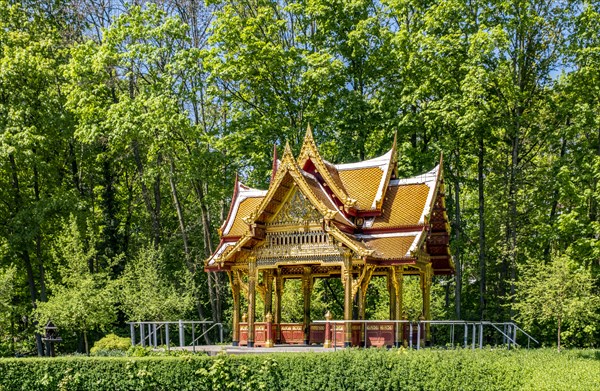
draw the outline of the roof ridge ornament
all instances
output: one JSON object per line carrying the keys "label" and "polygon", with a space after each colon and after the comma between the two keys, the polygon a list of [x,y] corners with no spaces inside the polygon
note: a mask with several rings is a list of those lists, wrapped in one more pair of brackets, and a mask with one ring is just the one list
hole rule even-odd
{"label": "roof ridge ornament", "polygon": [[350,198],[344,189],[336,184],[324,160],[321,156],[314,139],[312,127],[308,124],[307,128],[300,153],[297,159],[297,164],[301,169],[310,158],[316,169],[323,178],[333,193],[344,205],[346,209],[355,208],[357,204],[357,200]]}
{"label": "roof ridge ornament", "polygon": [[233,206],[239,193],[239,187],[240,183],[239,178],[239,174],[236,170],[236,172],[234,184],[234,189],[227,217],[223,222],[221,226],[217,229],[218,234],[220,237],[223,236],[224,230],[226,227],[230,219],[232,214]]}
{"label": "roof ridge ornament", "polygon": [[392,157],[391,157],[393,165],[394,165],[393,170],[394,178],[398,178],[398,166],[397,161],[398,163],[397,143],[397,129],[395,129],[394,132],[394,137],[392,147]]}
{"label": "roof ridge ornament", "polygon": [[381,210],[385,197],[386,192],[390,181],[393,176],[397,177],[397,133],[395,130],[392,148],[388,151],[389,157],[388,161],[379,185],[378,190],[372,205],[371,208],[377,210]]}
{"label": "roof ridge ornament", "polygon": [[314,141],[313,131],[310,122],[308,122],[307,129],[305,135],[305,139],[307,139],[308,138],[313,140]]}

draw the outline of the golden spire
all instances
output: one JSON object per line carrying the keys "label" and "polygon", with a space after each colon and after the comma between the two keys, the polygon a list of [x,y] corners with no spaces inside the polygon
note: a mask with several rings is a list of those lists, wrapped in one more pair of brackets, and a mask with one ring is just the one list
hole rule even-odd
{"label": "golden spire", "polygon": [[392,154],[391,158],[393,165],[393,170],[394,178],[398,178],[398,167],[397,160],[398,162],[397,149],[397,130],[394,130],[394,136],[392,148]]}
{"label": "golden spire", "polygon": [[293,153],[291,149],[289,141],[286,141],[286,144],[284,149],[284,153],[282,159],[282,160],[289,154],[293,159]]}
{"label": "golden spire", "polygon": [[305,140],[314,140],[312,128],[310,122],[309,122],[307,126],[307,129],[305,135]]}

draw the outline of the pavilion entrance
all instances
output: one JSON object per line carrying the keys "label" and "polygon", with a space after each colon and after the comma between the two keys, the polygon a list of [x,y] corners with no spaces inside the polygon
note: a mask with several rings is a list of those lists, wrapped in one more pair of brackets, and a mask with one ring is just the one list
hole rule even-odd
{"label": "pavilion entrance", "polygon": [[[289,344],[358,345],[384,346],[401,345],[411,331],[400,321],[406,318],[403,305],[403,281],[405,275],[415,275],[419,277],[422,300],[421,319],[430,319],[430,296],[432,276],[442,274],[452,274],[454,269],[448,247],[449,228],[445,207],[443,179],[441,165],[422,175],[403,179],[397,178],[397,156],[395,139],[391,150],[383,156],[357,163],[335,165],[321,159],[309,128],[298,158],[294,157],[288,144],[280,161],[274,152],[272,180],[268,190],[252,189],[236,181],[229,214],[219,231],[221,239],[216,251],[206,262],[206,271],[222,271],[228,274],[233,296],[233,344],[270,347],[277,343]],[[316,279],[338,279],[343,287],[343,319],[322,322],[323,314],[310,314],[310,297]],[[364,319],[369,284],[374,275],[386,278],[389,297],[389,320],[356,322]],[[282,323],[282,298],[286,280],[300,279],[303,302],[302,323]],[[427,326],[417,332],[425,342],[428,338],[429,330]],[[257,314],[257,293],[264,304],[262,314]],[[241,308],[241,294],[246,298],[247,308]]]}
{"label": "pavilion entrance", "polygon": [[[342,346],[390,347],[403,345],[407,346],[411,332],[413,342],[419,338],[422,345],[426,345],[429,340],[427,327],[422,326],[420,331],[415,327],[409,330],[408,317],[402,306],[403,282],[404,276],[409,274],[411,270],[405,270],[397,276],[392,275],[395,270],[391,268],[369,272],[362,276],[353,275],[353,284],[360,284],[352,301],[352,322],[339,322],[342,318],[334,319],[329,311],[325,314],[311,314],[311,297],[312,289],[317,278],[340,279],[341,275],[332,274],[325,277],[315,277],[319,270],[310,266],[302,266],[302,275],[295,276],[287,274],[280,269],[267,270],[258,273],[262,278],[255,289],[262,301],[262,313],[254,317],[262,319],[251,322],[247,315],[251,312],[251,302],[247,301],[247,307],[238,311],[243,311],[238,325],[233,324],[233,344],[243,346],[271,347],[277,344],[300,345],[322,345],[326,347]],[[370,278],[379,276],[387,280],[388,284],[389,320],[370,320],[364,323],[367,297]],[[281,304],[287,281],[298,278],[301,282],[300,289],[302,294],[303,322],[282,322]],[[249,296],[247,282],[233,282],[234,295],[243,294],[247,300]],[[429,307],[424,300],[421,310],[421,319],[430,319]],[[426,296],[429,295],[431,280],[423,282]],[[412,271],[417,278],[427,278],[426,274]],[[254,339],[249,338],[249,330],[254,327]],[[408,323],[399,324],[390,320],[404,320]],[[398,291],[395,286],[399,282],[401,284]],[[349,325],[350,335],[345,335]],[[236,285],[240,285],[240,290],[236,292]],[[331,321],[323,323],[323,319]],[[236,310],[234,306],[234,320]]]}

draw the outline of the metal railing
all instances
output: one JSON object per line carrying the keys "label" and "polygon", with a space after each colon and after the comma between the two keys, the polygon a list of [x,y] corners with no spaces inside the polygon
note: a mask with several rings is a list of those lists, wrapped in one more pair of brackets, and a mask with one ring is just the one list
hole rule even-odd
{"label": "metal railing", "polygon": [[[527,347],[529,349],[532,341],[539,345],[539,342],[513,322],[470,321],[454,320],[420,320],[416,321],[404,320],[352,320],[348,321],[344,320],[315,320],[313,323],[337,325],[342,324],[359,324],[363,325],[364,341],[363,345],[366,349],[368,342],[367,323],[394,323],[396,328],[404,325],[408,325],[408,337],[405,338],[404,327],[401,332],[402,340],[394,342],[406,343],[408,348],[413,348],[420,349],[425,335],[421,334],[429,324],[429,335],[432,336],[432,327],[446,326],[449,328],[448,343],[443,346],[462,346],[465,348],[471,347],[473,349],[478,348],[482,349],[484,345],[484,339],[488,340],[492,340],[498,335],[502,338],[502,343],[497,345],[503,345],[508,348],[522,346],[517,342],[518,332],[527,338]],[[462,343],[456,343],[456,328],[463,329],[462,338]],[[337,346],[335,339],[337,335],[334,327],[332,332],[334,341],[334,346]],[[487,337],[483,338],[487,330]]]}
{"label": "metal railing", "polygon": [[[139,332],[139,344],[142,346],[150,346],[156,348],[159,346],[159,338],[160,340],[160,345],[166,345],[167,350],[170,350],[171,344],[170,326],[174,325],[178,328],[179,348],[184,348],[190,345],[195,352],[195,347],[199,345],[198,340],[206,336],[212,330],[218,328],[218,334],[219,342],[223,344],[223,327],[222,323],[216,323],[212,321],[187,321],[179,320],[177,321],[149,321],[127,322],[130,326],[130,333],[132,346],[135,346],[138,342],[136,327]],[[202,333],[196,337],[196,330],[197,326],[202,326]],[[186,346],[186,329],[189,330],[187,334],[191,337],[191,341]]]}

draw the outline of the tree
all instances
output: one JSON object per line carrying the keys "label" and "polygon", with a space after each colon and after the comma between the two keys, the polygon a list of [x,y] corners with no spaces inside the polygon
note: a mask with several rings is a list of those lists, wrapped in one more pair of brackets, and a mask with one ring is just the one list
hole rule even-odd
{"label": "tree", "polygon": [[557,256],[548,264],[532,262],[526,266],[521,268],[521,279],[516,282],[516,294],[513,309],[518,312],[517,319],[530,326],[536,322],[553,324],[557,331],[557,349],[561,351],[561,337],[565,329],[570,325],[586,325],[585,333],[590,337],[595,333],[594,326],[598,320],[597,310],[600,306],[600,298],[594,294],[593,279],[590,270],[565,256]]}
{"label": "tree", "polygon": [[12,266],[5,269],[0,267],[0,330],[10,330],[9,334],[0,335],[0,356],[5,352],[14,352],[14,321],[13,316],[14,306],[13,302],[15,294],[14,290],[15,286],[16,270],[15,266]]}
{"label": "tree", "polygon": [[169,268],[165,261],[161,251],[151,248],[141,249],[137,255],[126,267],[122,275],[117,282],[118,289],[119,305],[129,321],[157,321],[181,319],[194,308],[194,286],[191,274],[185,270],[173,270]]}
{"label": "tree", "polygon": [[[27,313],[41,301],[46,301],[46,270],[50,256],[50,239],[45,233],[58,232],[59,222],[73,203],[73,198],[70,192],[76,175],[63,162],[73,162],[73,157],[68,151],[73,129],[71,117],[64,112],[64,97],[60,87],[63,80],[61,70],[67,59],[66,51],[60,49],[68,43],[62,34],[63,20],[40,7],[30,6],[2,0],[0,4],[0,116],[0,198],[5,201],[0,209],[1,219],[5,223],[0,228],[0,236],[5,239],[9,250],[3,258],[17,267],[18,273],[25,276],[29,298]],[[40,336],[36,335],[36,343],[39,356],[44,354]]]}
{"label": "tree", "polygon": [[60,278],[49,282],[51,294],[47,302],[40,303],[34,314],[41,327],[51,320],[57,327],[66,330],[71,330],[83,333],[86,354],[89,354],[88,333],[93,330],[104,330],[116,320],[115,296],[106,272],[100,271],[93,273],[89,270],[96,256],[94,244],[95,237],[91,234],[83,238],[75,218],[72,214],[69,222],[65,224],[64,234],[59,237],[56,244],[56,258],[64,261],[64,265],[59,267]]}

